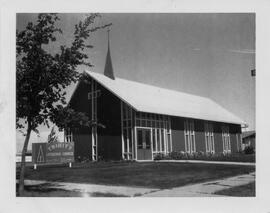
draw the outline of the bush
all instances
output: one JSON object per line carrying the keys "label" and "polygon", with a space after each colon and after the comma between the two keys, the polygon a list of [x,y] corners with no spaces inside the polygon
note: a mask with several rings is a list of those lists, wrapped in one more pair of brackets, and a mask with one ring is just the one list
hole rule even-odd
{"label": "bush", "polygon": [[184,152],[178,152],[174,151],[170,153],[169,152],[169,157],[174,160],[180,160],[185,158],[186,157]]}
{"label": "bush", "polygon": [[247,146],[246,148],[245,146],[244,153],[247,154],[254,154],[255,152],[253,147],[251,146]]}
{"label": "bush", "polygon": [[214,161],[218,161],[247,162],[255,162],[255,154],[246,155],[243,153],[214,153],[196,152],[191,154],[184,152],[180,151],[174,151],[166,155],[162,153],[159,153],[154,156],[154,160],[199,160]]}
{"label": "bush", "polygon": [[167,155],[166,155],[163,153],[158,153],[154,155],[154,160],[170,160],[171,158],[169,154]]}
{"label": "bush", "polygon": [[158,153],[154,155],[154,160],[163,160],[164,158],[164,154],[162,153]]}

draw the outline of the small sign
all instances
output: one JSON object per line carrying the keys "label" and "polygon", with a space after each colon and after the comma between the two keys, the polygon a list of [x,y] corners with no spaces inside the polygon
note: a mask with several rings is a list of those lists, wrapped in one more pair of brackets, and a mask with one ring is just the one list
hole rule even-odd
{"label": "small sign", "polygon": [[48,163],[58,163],[73,162],[74,160],[74,143],[68,142],[70,143],[62,142],[55,142],[47,144],[47,148],[46,161]]}
{"label": "small sign", "polygon": [[32,162],[37,164],[46,163],[61,163],[74,162],[74,143],[70,142],[54,142],[50,143],[33,143],[32,146]]}
{"label": "small sign", "polygon": [[33,143],[32,146],[32,162],[35,163],[45,163],[46,161],[46,144],[48,143]]}

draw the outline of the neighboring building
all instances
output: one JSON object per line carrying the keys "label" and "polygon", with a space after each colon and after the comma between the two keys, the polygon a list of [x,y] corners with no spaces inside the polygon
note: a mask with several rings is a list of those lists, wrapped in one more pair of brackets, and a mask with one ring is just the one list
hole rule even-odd
{"label": "neighboring building", "polygon": [[256,132],[254,131],[247,131],[242,133],[242,137],[243,149],[245,149],[245,147],[253,147],[254,149],[256,148],[255,145]]}
{"label": "neighboring building", "polygon": [[110,54],[110,49],[108,49],[104,75],[92,72],[85,71],[88,80],[81,80],[78,84],[73,94],[69,103],[70,107],[78,111],[84,112],[94,121],[103,124],[105,128],[94,126],[90,128],[65,129],[66,141],[73,141],[75,144],[75,159],[91,158],[94,161],[100,159],[111,159],[118,160],[122,159],[133,160],[153,160],[156,153],[162,153],[166,154],[173,151],[181,151],[189,153],[201,152],[210,153],[227,153],[236,152],[241,149],[241,124],[245,123],[240,119],[213,101],[208,98],[197,96],[144,84],[119,78],[114,76]]}

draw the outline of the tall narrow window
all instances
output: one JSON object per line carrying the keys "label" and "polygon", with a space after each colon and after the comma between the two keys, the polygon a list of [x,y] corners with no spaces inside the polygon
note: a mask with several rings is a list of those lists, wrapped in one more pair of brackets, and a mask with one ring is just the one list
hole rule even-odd
{"label": "tall narrow window", "polygon": [[[133,136],[134,132],[133,127],[133,111],[131,107],[130,107],[126,104],[122,102],[121,103],[121,120],[122,138],[122,158],[126,160],[133,159],[134,159],[134,157]],[[139,125],[138,123],[135,124]]]}
{"label": "tall narrow window", "polygon": [[163,129],[159,130],[161,131],[160,135],[161,133],[161,151],[164,152],[165,151],[165,147],[164,134],[164,130]]}
{"label": "tall narrow window", "polygon": [[189,153],[197,152],[196,151],[195,136],[194,125],[194,121],[192,120],[186,120],[184,123],[184,128],[185,144],[185,151]]}
{"label": "tall narrow window", "polygon": [[240,141],[242,141],[241,136],[241,134],[239,133],[236,134],[237,146],[237,151],[240,151],[242,146],[242,142]]}
{"label": "tall narrow window", "polygon": [[156,152],[157,150],[156,137],[156,132],[154,128],[152,131],[152,137],[153,147],[153,151]]}
{"label": "tall narrow window", "polygon": [[159,129],[156,129],[157,137],[156,136],[157,140],[157,151],[161,151],[160,140],[160,133]]}
{"label": "tall narrow window", "polygon": [[229,131],[229,127],[227,126],[223,126],[222,129],[222,134],[223,148],[223,152],[226,153],[230,153],[231,151],[230,136]]}
{"label": "tall narrow window", "polygon": [[205,126],[204,124],[205,130],[205,136],[206,152],[209,153],[213,153],[215,152],[214,139],[213,127],[212,123],[208,122],[205,122]]}
{"label": "tall narrow window", "polygon": [[73,137],[72,132],[70,128],[66,128],[68,129],[65,129],[65,142],[69,142],[67,143],[73,142]]}

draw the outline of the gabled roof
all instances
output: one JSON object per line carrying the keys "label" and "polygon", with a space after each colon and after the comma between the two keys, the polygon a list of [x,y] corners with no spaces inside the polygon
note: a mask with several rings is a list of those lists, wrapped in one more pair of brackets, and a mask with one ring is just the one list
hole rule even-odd
{"label": "gabled roof", "polygon": [[193,118],[198,119],[221,122],[239,124],[244,124],[245,122],[222,107],[215,102],[207,98],[189,94],[172,90],[165,89],[145,84],[123,79],[117,77],[113,80],[101,74],[93,72],[85,71],[85,73],[89,75],[99,83],[137,111],[160,114],[181,117]]}
{"label": "gabled roof", "polygon": [[247,132],[242,132],[242,138],[246,138],[251,136],[255,136],[256,134],[256,132],[254,131],[245,131]]}

